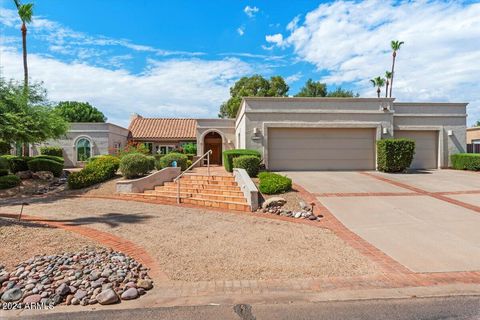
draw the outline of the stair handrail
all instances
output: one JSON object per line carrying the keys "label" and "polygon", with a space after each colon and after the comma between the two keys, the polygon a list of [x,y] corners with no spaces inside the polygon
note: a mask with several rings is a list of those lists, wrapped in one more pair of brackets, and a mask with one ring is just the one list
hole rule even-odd
{"label": "stair handrail", "polygon": [[180,178],[189,171],[200,161],[207,157],[207,175],[210,176],[210,154],[212,154],[212,150],[209,150],[205,153],[184,171],[176,177],[176,178],[172,181],[177,184],[177,203],[180,203]]}

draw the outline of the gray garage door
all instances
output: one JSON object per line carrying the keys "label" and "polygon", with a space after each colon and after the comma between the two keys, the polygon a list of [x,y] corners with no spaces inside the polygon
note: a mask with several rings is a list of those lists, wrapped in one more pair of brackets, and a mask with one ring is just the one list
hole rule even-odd
{"label": "gray garage door", "polygon": [[396,130],[394,134],[396,138],[409,138],[415,140],[415,153],[413,161],[410,168],[415,169],[436,169],[438,165],[437,156],[438,158],[438,131],[420,131],[400,130]]}
{"label": "gray garage door", "polygon": [[270,170],[366,170],[375,169],[375,151],[374,147],[375,135],[375,129],[317,128],[270,128],[268,132],[268,164]]}

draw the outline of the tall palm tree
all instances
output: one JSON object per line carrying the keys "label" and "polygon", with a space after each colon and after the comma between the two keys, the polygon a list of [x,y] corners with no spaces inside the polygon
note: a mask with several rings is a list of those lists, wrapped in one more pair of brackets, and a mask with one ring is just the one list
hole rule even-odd
{"label": "tall palm tree", "polygon": [[28,76],[27,53],[27,48],[26,43],[27,29],[26,25],[32,21],[33,9],[33,3],[21,4],[19,0],[14,0],[16,6],[18,11],[18,14],[22,22],[22,28],[21,26],[22,35],[23,55],[24,77],[24,88],[25,92],[28,92]]}
{"label": "tall palm tree", "polygon": [[395,63],[397,52],[401,47],[404,43],[403,41],[393,40],[391,41],[392,57],[392,67],[391,74],[390,89],[390,93],[389,94],[391,98],[392,96],[393,83],[394,77],[394,73]]}
{"label": "tall palm tree", "polygon": [[377,97],[380,98],[381,89],[385,84],[385,79],[379,76],[370,80],[373,86],[377,88]]}
{"label": "tall palm tree", "polygon": [[392,78],[392,72],[389,71],[385,71],[386,87],[385,96],[387,99],[388,95],[388,90],[391,78]]}

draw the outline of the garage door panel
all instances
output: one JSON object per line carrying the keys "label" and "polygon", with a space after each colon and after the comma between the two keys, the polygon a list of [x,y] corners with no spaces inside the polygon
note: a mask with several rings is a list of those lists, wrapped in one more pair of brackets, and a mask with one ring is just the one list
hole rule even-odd
{"label": "garage door panel", "polygon": [[269,168],[273,170],[362,170],[375,169],[375,152],[374,148],[375,134],[375,129],[319,128],[270,128],[268,135],[268,148]]}
{"label": "garage door panel", "polygon": [[396,138],[406,138],[411,139],[415,141],[415,155],[410,168],[415,169],[434,169],[438,167],[438,131],[430,131],[400,130],[396,130],[394,134]]}
{"label": "garage door panel", "polygon": [[299,143],[305,144],[305,148],[318,149],[340,149],[344,146],[348,145],[350,149],[357,149],[361,150],[367,148],[371,148],[372,143],[371,139],[333,139],[321,140],[321,138],[315,139],[301,139],[303,140],[287,138],[285,139],[277,139],[273,140],[270,144],[270,149],[282,149],[299,148]]}

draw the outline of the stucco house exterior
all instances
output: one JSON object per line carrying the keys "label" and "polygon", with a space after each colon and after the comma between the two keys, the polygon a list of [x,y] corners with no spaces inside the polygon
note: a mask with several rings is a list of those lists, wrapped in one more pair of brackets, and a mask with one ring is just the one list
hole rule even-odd
{"label": "stucco house exterior", "polygon": [[198,157],[212,149],[211,164],[222,164],[222,151],[236,148],[258,150],[262,155],[266,168],[272,170],[376,170],[376,141],[386,138],[410,138],[416,141],[416,152],[411,168],[424,169],[447,168],[451,154],[466,152],[466,103],[399,103],[390,98],[339,98],[247,97],[242,100],[236,119],[148,118],[133,114],[128,130],[112,124],[73,124],[65,139],[50,141],[46,144],[63,146],[68,165],[76,166],[82,163],[78,150],[86,143],[91,147],[90,155],[113,153],[125,145],[127,141],[145,143],[153,154],[164,154],[186,143],[196,143]]}
{"label": "stucco house exterior", "polygon": [[65,136],[59,139],[51,140],[41,144],[30,145],[30,155],[35,155],[40,154],[40,146],[57,146],[62,148],[66,167],[78,167],[83,166],[84,162],[93,155],[115,154],[117,151],[126,146],[129,132],[126,128],[110,123],[70,123],[70,127]]}

